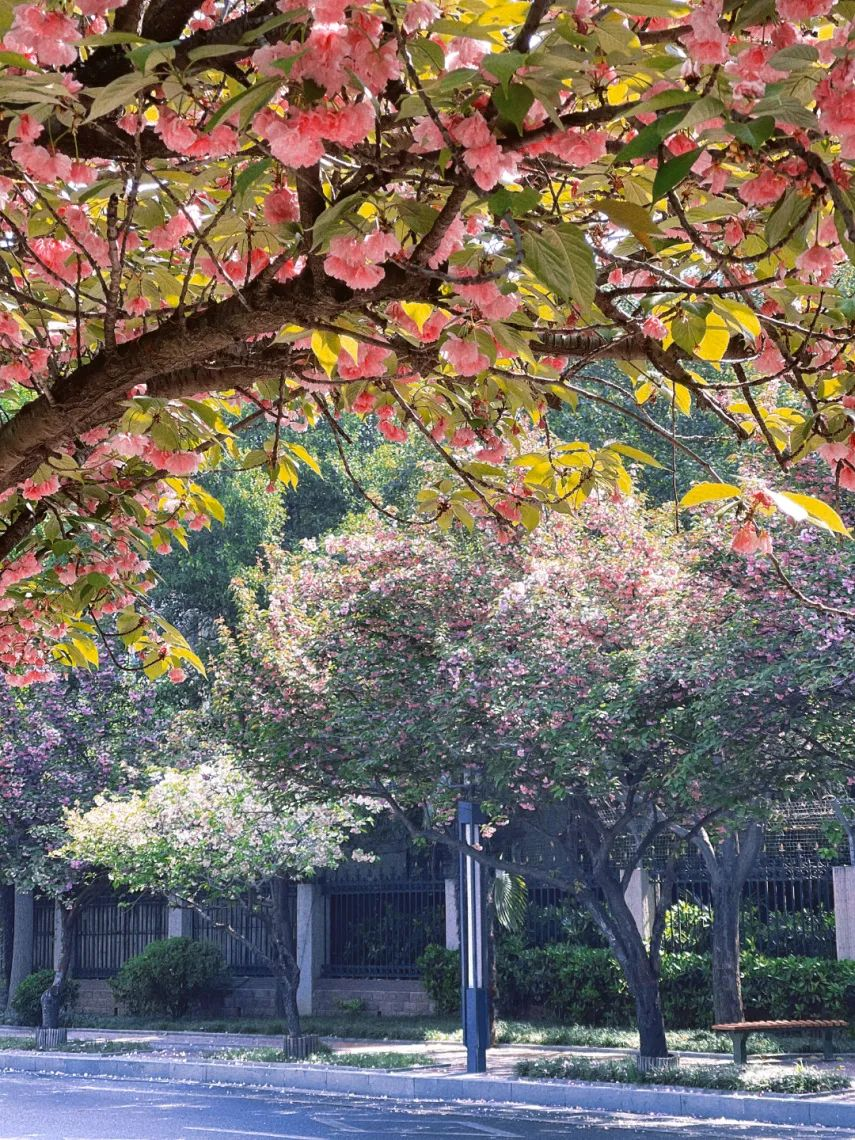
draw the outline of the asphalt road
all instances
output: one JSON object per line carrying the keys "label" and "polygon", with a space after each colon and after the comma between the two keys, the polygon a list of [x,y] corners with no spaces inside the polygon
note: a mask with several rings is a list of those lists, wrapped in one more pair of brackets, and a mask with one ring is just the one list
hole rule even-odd
{"label": "asphalt road", "polygon": [[559,1136],[569,1140],[742,1140],[842,1140],[852,1132],[763,1125],[715,1124],[661,1116],[644,1117],[549,1110],[439,1106],[434,1103],[406,1104],[352,1097],[233,1088],[209,1088],[185,1084],[0,1073],[0,1139],[5,1140],[228,1140],[235,1137],[250,1140],[333,1140],[337,1138],[430,1137],[466,1140],[526,1140]]}

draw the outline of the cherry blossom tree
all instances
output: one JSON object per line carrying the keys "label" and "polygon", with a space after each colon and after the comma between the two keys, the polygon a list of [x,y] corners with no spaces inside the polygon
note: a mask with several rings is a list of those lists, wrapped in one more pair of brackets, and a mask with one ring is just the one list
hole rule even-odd
{"label": "cherry blossom tree", "polygon": [[[197,475],[219,465],[262,468],[271,484],[291,485],[313,458],[299,433],[321,423],[347,448],[341,413],[362,415],[393,444],[418,435],[446,468],[422,490],[422,520],[460,528],[482,523],[504,535],[630,485],[626,459],[648,462],[646,449],[560,438],[550,429],[551,410],[581,401],[608,408],[646,430],[661,460],[690,456],[702,482],[684,491],[684,505],[718,500],[737,524],[739,550],[768,543],[755,523],[768,509],[842,531],[840,518],[822,497],[789,492],[786,473],[817,449],[828,463],[825,489],[855,486],[852,436],[852,301],[835,283],[855,249],[853,35],[849,6],[832,0],[791,0],[775,5],[696,0],[672,7],[653,0],[491,3],[480,0],[244,0],[38,0],[5,6],[0,17],[3,166],[0,179],[0,667],[14,685],[47,678],[56,664],[94,663],[102,633],[115,631],[148,675],[180,677],[199,661],[177,630],[150,609],[151,555],[182,544],[222,512]],[[691,417],[699,409],[736,442],[757,442],[779,470],[771,487],[722,482],[708,451],[692,440]],[[244,429],[265,424],[261,446],[241,446]]]}
{"label": "cherry blossom tree", "polygon": [[154,691],[150,686],[137,685],[108,667],[96,672],[64,670],[62,676],[28,693],[3,687],[0,698],[0,880],[24,891],[35,889],[55,899],[60,905],[59,965],[54,984],[47,993],[43,1020],[46,1027],[57,1028],[60,990],[68,972],[74,931],[83,903],[97,885],[97,876],[51,854],[66,838],[63,821],[66,810],[76,804],[91,805],[96,795],[109,789],[126,792],[144,781],[147,756],[161,733],[153,711]]}
{"label": "cherry blossom tree", "polygon": [[[729,559],[699,532],[682,539],[668,533],[669,511],[648,514],[631,500],[585,509],[576,519],[545,527],[523,549],[428,538],[402,543],[398,532],[369,530],[332,539],[292,557],[273,551],[260,605],[250,584],[239,590],[242,615],[236,635],[228,637],[218,678],[219,699],[242,757],[273,788],[295,784],[315,793],[384,796],[403,823],[417,804],[430,822],[412,826],[440,841],[458,794],[483,800],[495,823],[549,853],[541,862],[513,854],[501,828],[483,860],[573,890],[591,911],[623,968],[636,1002],[642,1052],[658,1056],[666,1047],[659,997],[659,954],[672,877],[685,839],[704,847],[720,869],[730,856],[729,836],[767,814],[772,800],[813,792],[826,765],[810,738],[851,687],[854,661],[831,639],[827,618],[802,612],[783,586],[758,620],[742,579],[757,572],[757,560],[728,582]],[[632,872],[649,858],[655,844],[664,860],[663,881],[650,944],[640,934],[624,895]],[[738,1001],[738,917],[722,876],[717,903],[716,960],[723,1001]],[[767,580],[764,598],[777,592]]]}
{"label": "cherry blossom tree", "polygon": [[245,944],[270,967],[290,1035],[301,1034],[297,995],[300,976],[288,891],[289,883],[342,861],[345,846],[369,818],[367,808],[312,804],[276,811],[258,787],[236,768],[227,755],[219,755],[192,769],[164,771],[147,791],[126,797],[103,795],[87,810],[75,810],[66,817],[68,842],[62,850],[63,857],[107,870],[111,881],[125,890],[161,892],[196,910],[213,928],[221,924],[213,909],[224,900],[249,906],[261,919],[268,936],[266,945],[250,938],[226,922],[225,930]]}

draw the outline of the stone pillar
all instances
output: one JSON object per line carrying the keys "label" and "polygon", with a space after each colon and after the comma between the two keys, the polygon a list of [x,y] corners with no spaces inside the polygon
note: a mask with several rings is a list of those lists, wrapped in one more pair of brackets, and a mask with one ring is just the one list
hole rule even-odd
{"label": "stone pillar", "polygon": [[833,878],[833,893],[836,935],[836,950],[838,959],[855,959],[855,866],[836,866],[832,868]]}
{"label": "stone pillar", "polygon": [[193,923],[192,911],[187,907],[169,906],[167,917],[167,937],[192,937]]}
{"label": "stone pillar", "polygon": [[637,927],[644,941],[649,943],[652,933],[652,927],[655,910],[655,899],[654,888],[647,871],[637,867],[632,872],[625,894],[626,901],[631,911]]}
{"label": "stone pillar", "polygon": [[453,879],[445,879],[445,947],[450,950],[460,950],[460,933],[457,888],[457,881]]}
{"label": "stone pillar", "polygon": [[32,892],[15,890],[14,899],[14,924],[12,962],[8,997],[10,1002],[21,981],[33,971],[34,931],[34,904]]}
{"label": "stone pillar", "polygon": [[296,931],[296,955],[300,973],[300,979],[297,992],[298,1012],[304,1016],[312,1016],[315,984],[320,975],[323,964],[325,947],[325,919],[326,901],[320,885],[313,883],[297,884]]}

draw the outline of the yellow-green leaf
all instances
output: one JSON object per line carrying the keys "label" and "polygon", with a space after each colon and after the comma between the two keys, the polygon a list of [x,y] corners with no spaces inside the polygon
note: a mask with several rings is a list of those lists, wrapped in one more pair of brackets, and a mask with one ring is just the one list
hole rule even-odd
{"label": "yellow-green leaf", "polygon": [[686,508],[710,502],[735,498],[740,496],[741,492],[739,487],[732,484],[705,482],[696,485],[689,490],[680,501],[680,507]]}

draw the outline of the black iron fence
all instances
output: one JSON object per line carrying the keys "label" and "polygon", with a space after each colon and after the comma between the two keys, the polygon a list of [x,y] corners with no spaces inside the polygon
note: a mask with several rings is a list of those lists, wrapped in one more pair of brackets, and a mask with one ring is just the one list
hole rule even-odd
{"label": "black iron fence", "polygon": [[54,947],[55,908],[53,900],[38,898],[34,901],[33,960],[33,966],[34,970],[48,969],[53,967]]}
{"label": "black iron fence", "polygon": [[[319,886],[325,915],[323,974],[338,977],[414,978],[419,975],[418,960],[428,944],[444,944],[446,915],[445,881],[441,878],[384,880],[376,877],[351,881],[331,878]],[[789,954],[833,958],[836,954],[832,863],[803,858],[797,861],[766,860],[744,887],[741,914],[743,947],[775,958]],[[81,912],[73,961],[77,978],[112,977],[126,960],[142,951],[149,942],[167,936],[167,901],[145,896],[124,904],[116,897],[106,896],[90,901]],[[208,908],[213,924],[194,912],[191,936],[218,944],[234,974],[263,976],[270,972],[264,958],[268,945],[268,934],[262,916],[237,903]],[[586,910],[571,894],[542,884],[529,885],[525,941],[533,947],[563,942],[587,946],[605,946],[605,941]],[[688,861],[677,873],[662,948],[670,952],[710,952],[712,912],[709,884],[701,865]],[[38,969],[52,966],[54,942],[54,903],[36,899],[34,917],[34,966]],[[292,921],[296,930],[296,887],[291,893]],[[225,923],[239,934],[239,939],[216,923]]]}
{"label": "black iron fence", "polygon": [[326,935],[323,971],[327,976],[352,977],[406,978],[419,976],[418,961],[428,944],[445,943],[445,883],[442,879],[425,881],[400,881],[352,883],[330,883],[323,888],[326,902]]}
{"label": "black iron fence", "polygon": [[[265,956],[270,954],[270,934],[264,914],[244,903],[236,902],[206,906],[203,913],[192,911],[192,938],[213,943],[219,947],[227,964],[234,974],[240,976],[270,976],[271,970]],[[289,891],[289,900],[291,908],[291,929],[296,932],[296,886]],[[296,953],[296,943],[292,948]]]}
{"label": "black iron fence", "polygon": [[129,900],[107,895],[89,901],[81,910],[74,946],[73,971],[77,978],[111,978],[127,960],[139,954],[151,942],[167,937],[168,928],[167,905],[165,900],[144,896]]}
{"label": "black iron fence", "polygon": [[[834,958],[836,951],[832,864],[819,860],[803,860],[797,864],[773,864],[765,867],[746,882],[742,893],[741,917],[742,948],[773,957],[792,955]],[[710,885],[700,868],[689,866],[679,872],[673,893],[673,903],[667,918],[663,950],[675,952],[684,951],[709,952],[711,943],[712,911]]]}

